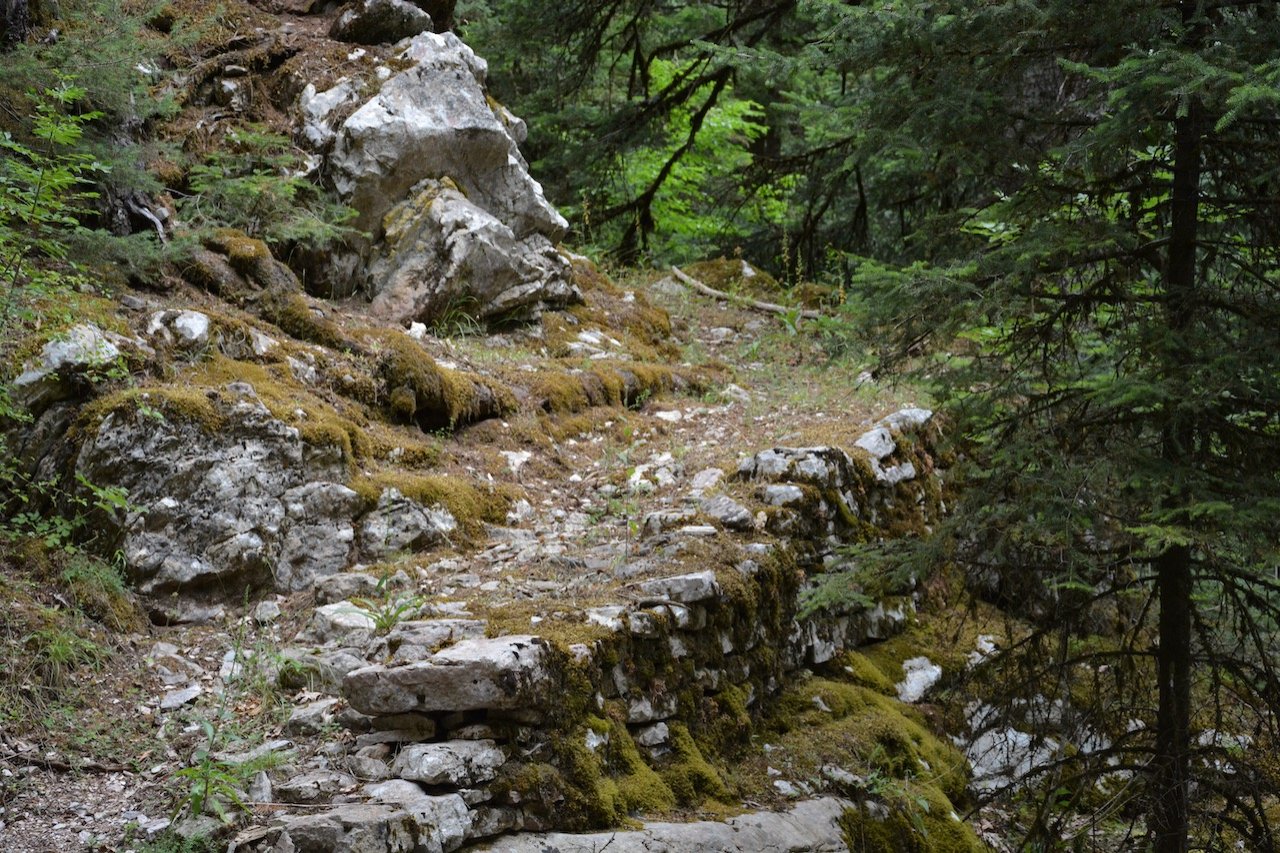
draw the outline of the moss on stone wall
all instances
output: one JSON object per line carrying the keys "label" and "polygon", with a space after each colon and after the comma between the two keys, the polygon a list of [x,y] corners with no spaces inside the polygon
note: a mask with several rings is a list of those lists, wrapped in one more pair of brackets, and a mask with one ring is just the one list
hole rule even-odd
{"label": "moss on stone wall", "polygon": [[686,725],[676,722],[669,724],[671,743],[671,755],[661,763],[658,770],[659,774],[681,805],[695,806],[707,799],[723,801],[730,799],[730,791],[720,773],[704,756]]}

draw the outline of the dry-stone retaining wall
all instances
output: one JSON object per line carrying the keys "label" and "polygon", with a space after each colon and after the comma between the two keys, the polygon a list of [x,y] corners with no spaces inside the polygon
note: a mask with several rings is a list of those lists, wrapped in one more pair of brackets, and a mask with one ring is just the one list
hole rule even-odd
{"label": "dry-stone retaining wall", "polygon": [[[462,611],[404,621],[379,637],[371,614],[336,594],[361,592],[356,576],[335,576],[316,589],[324,604],[288,656],[296,673],[309,673],[314,687],[340,695],[347,707],[328,699],[297,712],[290,726],[300,732],[335,722],[353,731],[354,742],[327,765],[334,788],[361,779],[358,792],[327,811],[283,818],[256,846],[275,851],[447,851],[505,833],[591,828],[620,819],[615,798],[648,783],[648,796],[674,804],[682,766],[739,743],[795,671],[829,662],[841,651],[889,635],[906,619],[909,597],[897,605],[796,619],[796,595],[809,573],[821,570],[823,553],[794,550],[784,542],[743,542],[721,536],[702,570],[640,580],[614,591],[619,603],[566,614],[551,633],[489,636],[491,625]],[[815,526],[833,543],[874,526],[868,516],[926,526],[938,509],[938,486],[929,456],[929,413],[916,409],[881,422],[851,454],[835,448],[773,448],[744,460],[738,474],[755,482],[769,526],[811,534]],[[715,826],[658,824],[617,836],[620,849],[770,850],[764,839],[783,838],[801,817],[814,835],[806,850],[842,849],[837,824],[843,801],[819,800],[789,815],[748,816]],[[578,849],[591,838],[547,835],[503,843],[492,849]],[[802,498],[779,506],[768,497],[793,486]],[[325,784],[323,772],[296,785],[309,791]]]}

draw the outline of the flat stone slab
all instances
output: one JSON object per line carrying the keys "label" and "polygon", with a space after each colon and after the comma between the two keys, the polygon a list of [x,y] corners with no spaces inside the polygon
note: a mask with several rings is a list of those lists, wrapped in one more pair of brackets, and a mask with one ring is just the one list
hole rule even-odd
{"label": "flat stone slab", "polygon": [[494,779],[507,758],[492,740],[467,741],[455,740],[446,742],[412,745],[403,749],[397,757],[392,767],[392,774],[400,778],[428,785],[449,785],[460,788],[474,786]]}
{"label": "flat stone slab", "polygon": [[753,853],[848,853],[839,820],[846,809],[855,807],[850,801],[827,797],[799,802],[788,812],[757,812],[732,818],[724,822],[648,823],[641,830],[582,834],[557,833],[525,834],[500,838],[490,844],[468,849],[512,853],[599,853],[607,848],[608,853]]}
{"label": "flat stone slab", "polygon": [[648,580],[637,585],[641,594],[650,599],[664,601],[673,601],[686,604],[709,600],[719,595],[720,589],[713,570]]}
{"label": "flat stone slab", "polygon": [[274,853],[407,853],[418,849],[418,821],[408,812],[394,805],[343,805],[321,813],[287,817],[283,821],[283,832],[272,849]]}
{"label": "flat stone slab", "polygon": [[348,673],[343,682],[343,694],[353,708],[365,714],[382,715],[419,711],[507,710],[539,708],[549,681],[546,659],[546,646],[540,638],[526,635],[464,640],[420,662],[390,667],[379,665],[364,667]]}

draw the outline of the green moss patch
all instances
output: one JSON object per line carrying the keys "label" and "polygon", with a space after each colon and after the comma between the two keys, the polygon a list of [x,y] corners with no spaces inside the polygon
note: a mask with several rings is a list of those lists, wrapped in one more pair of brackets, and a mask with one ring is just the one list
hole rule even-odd
{"label": "green moss patch", "polygon": [[582,371],[567,367],[562,371],[548,371],[537,374],[530,384],[530,395],[541,410],[553,414],[573,414],[595,407],[639,407],[651,399],[665,393],[682,390],[700,392],[710,386],[711,381],[698,372],[643,362],[604,363]]}
{"label": "green moss patch", "polygon": [[669,725],[672,753],[659,769],[659,774],[682,805],[691,806],[699,805],[706,799],[724,801],[730,798],[730,791],[720,773],[703,755],[687,726],[681,723],[673,723]]}
{"label": "green moss patch", "polygon": [[894,696],[896,692],[894,686],[895,682],[864,655],[857,652],[847,652],[839,658],[836,662],[844,671],[848,679],[852,684],[869,689],[887,696]]}
{"label": "green moss patch", "polygon": [[762,298],[768,300],[775,300],[785,291],[777,280],[766,272],[752,267],[754,275],[744,275],[744,262],[740,259],[731,259],[722,257],[689,265],[683,268],[687,274],[714,289],[729,293]]}
{"label": "green moss patch", "polygon": [[336,323],[312,310],[307,298],[301,292],[273,291],[263,296],[259,304],[259,309],[261,316],[295,339],[317,344],[339,351],[353,349],[352,342]]}
{"label": "green moss patch", "polygon": [[33,300],[30,312],[15,312],[0,341],[0,379],[12,379],[22,372],[25,364],[35,359],[45,345],[79,324],[91,323],[104,330],[127,335],[131,334],[127,322],[120,316],[118,304],[114,300],[91,294],[71,291]]}
{"label": "green moss patch", "polygon": [[850,849],[870,853],[982,853],[990,849],[979,840],[971,827],[959,819],[950,802],[931,786],[905,782],[897,785],[886,786],[875,800],[846,810],[840,821],[846,843]]}
{"label": "green moss patch", "polygon": [[371,505],[375,505],[385,489],[394,488],[406,497],[425,506],[443,506],[452,514],[466,536],[480,537],[485,523],[497,524],[505,521],[506,514],[517,493],[512,487],[500,486],[491,489],[474,485],[461,477],[445,475],[427,475],[396,471],[390,471],[356,478],[349,485]]}
{"label": "green moss patch", "polygon": [[170,384],[153,384],[122,390],[98,399],[83,409],[76,423],[76,436],[94,430],[111,412],[126,411],[195,425],[209,434],[217,433],[227,425],[224,409],[219,403],[225,396],[226,386],[233,382],[248,382],[272,416],[298,429],[303,441],[314,446],[333,446],[339,448],[349,465],[373,455],[374,446],[365,431],[367,420],[359,412],[350,410],[344,413],[334,401],[321,398],[294,380],[287,366],[234,361],[218,354],[181,374]]}
{"label": "green moss patch", "polygon": [[402,334],[391,332],[375,336],[379,351],[378,372],[386,388],[386,406],[389,416],[396,422],[417,424],[422,431],[450,430],[488,418],[500,417],[516,410],[516,400],[511,391],[499,382],[478,375],[441,368],[418,343]]}

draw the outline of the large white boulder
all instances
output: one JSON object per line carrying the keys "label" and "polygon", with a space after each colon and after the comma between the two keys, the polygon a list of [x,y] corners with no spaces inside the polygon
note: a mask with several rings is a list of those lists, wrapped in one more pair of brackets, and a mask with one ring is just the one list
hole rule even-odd
{"label": "large white boulder", "polygon": [[359,259],[330,258],[323,264],[335,293],[349,293],[352,278],[362,281],[382,319],[397,323],[437,320],[444,312],[460,310],[473,317],[510,319],[581,299],[569,280],[570,266],[554,247],[568,226],[531,176],[518,148],[526,126],[487,96],[484,86],[487,64],[453,34],[424,32],[405,42],[398,58],[411,65],[382,82],[373,95],[348,112],[361,98],[357,85],[344,81],[323,93],[308,85],[300,98],[301,137],[328,158],[326,172],[343,200],[358,212],[353,224],[369,237],[354,247]]}
{"label": "large white boulder", "polygon": [[453,182],[427,179],[414,186],[409,196],[384,216],[384,237],[369,268],[374,313],[387,322],[400,324],[417,320],[438,320],[447,311],[460,310],[480,318],[515,316],[536,313],[542,306],[577,301],[581,297],[568,280],[570,265],[542,233],[520,236],[490,212],[472,202]]}

